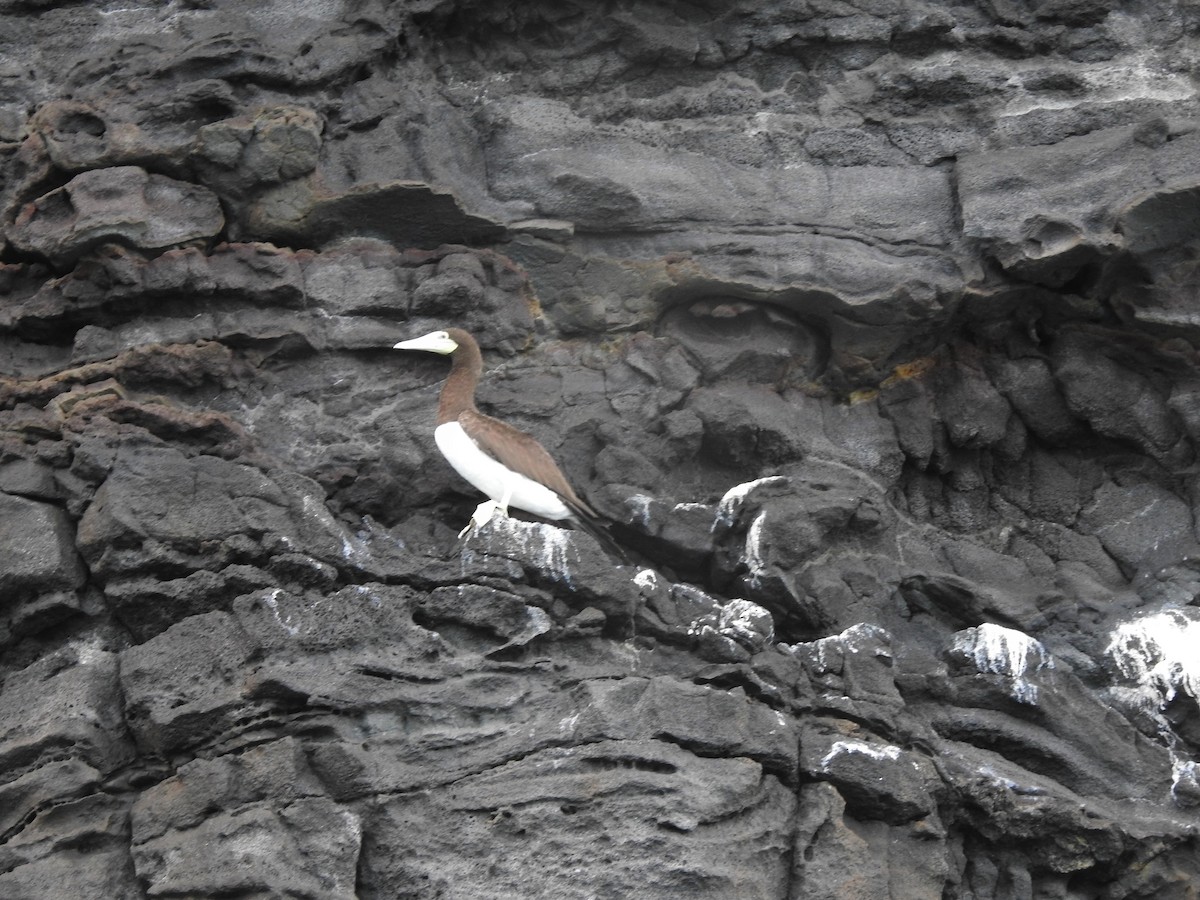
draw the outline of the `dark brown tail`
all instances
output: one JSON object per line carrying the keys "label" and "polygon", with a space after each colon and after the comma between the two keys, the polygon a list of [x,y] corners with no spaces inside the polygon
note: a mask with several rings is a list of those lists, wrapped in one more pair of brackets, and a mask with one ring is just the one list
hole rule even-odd
{"label": "dark brown tail", "polygon": [[587,533],[594,538],[609,555],[625,565],[632,565],[631,561],[624,549],[618,544],[602,523],[601,517],[589,508],[585,509],[572,505],[572,510],[574,514],[569,521],[574,525]]}

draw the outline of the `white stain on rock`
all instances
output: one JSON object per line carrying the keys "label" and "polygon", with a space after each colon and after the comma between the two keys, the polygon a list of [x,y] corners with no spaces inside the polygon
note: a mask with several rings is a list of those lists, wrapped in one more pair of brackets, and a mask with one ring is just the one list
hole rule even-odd
{"label": "white stain on rock", "polygon": [[636,494],[628,498],[627,503],[632,509],[632,520],[645,528],[649,528],[650,512],[650,507],[654,499],[644,494]]}
{"label": "white stain on rock", "polygon": [[783,476],[768,476],[748,482],[739,484],[727,491],[719,502],[712,529],[715,530],[720,526],[730,527],[734,522],[741,507],[751,492],[761,486],[773,484],[783,484],[787,482],[787,478]]}
{"label": "white stain on rock", "polygon": [[766,512],[760,512],[753,521],[747,533],[743,557],[744,562],[748,566],[751,584],[757,585],[763,574],[766,564],[763,548],[763,529],[765,522]]}
{"label": "white stain on rock", "polygon": [[68,646],[75,651],[77,664],[83,666],[110,662],[115,658],[115,654],[104,649],[102,642],[97,636],[86,640],[78,640],[70,642]]}
{"label": "white stain on rock", "polygon": [[311,495],[305,494],[302,499],[302,511],[303,515],[313,520],[327,533],[337,537],[341,545],[341,554],[343,558],[349,560],[359,558],[366,552],[361,543],[352,536],[344,526],[335,519],[325,504]]}
{"label": "white stain on rock", "polygon": [[839,740],[834,743],[820,762],[821,771],[828,771],[830,764],[841,754],[857,754],[864,755],[876,761],[887,760],[898,761],[902,752],[901,748],[891,745],[877,746],[856,740]]}
{"label": "white stain on rock", "polygon": [[468,541],[483,536],[485,546],[479,549],[485,554],[492,555],[498,549],[496,542],[525,549],[530,560],[554,580],[571,586],[570,555],[576,553],[570,531],[547,523],[534,523],[494,513],[487,520],[484,526],[473,528],[467,533]]}
{"label": "white stain on rock", "polygon": [[750,601],[738,598],[731,601],[694,620],[689,626],[688,633],[698,637],[715,634],[728,639],[753,652],[760,650],[774,640],[774,620],[766,609]]}
{"label": "white stain on rock", "polygon": [[1023,796],[1041,796],[1047,793],[1046,789],[1038,785],[1021,783],[1011,778],[1001,774],[989,766],[981,766],[975,770],[980,775],[986,778],[993,783],[1001,786],[1015,794]]}
{"label": "white stain on rock", "polygon": [[[1071,73],[1088,85],[1089,103],[1115,103],[1135,101],[1166,102],[1181,102],[1196,96],[1196,89],[1187,76],[1181,73],[1167,71],[1141,61],[1122,64],[1106,61],[1100,64],[1075,66]],[[1052,110],[1068,108],[1072,105],[1072,99],[1047,97],[1025,92],[1020,76],[1014,75],[1008,84],[1013,90],[1013,99],[1008,102],[1002,112],[1003,116],[1025,115],[1035,110]]]}
{"label": "white stain on rock", "polygon": [[1029,679],[1032,674],[1042,670],[1055,668],[1053,659],[1040,642],[1020,631],[990,623],[955,633],[953,649],[972,661],[979,672],[1001,675],[1011,679],[1010,694],[1018,702],[1036,706],[1039,688]]}
{"label": "white stain on rock", "polygon": [[652,569],[641,569],[633,578],[634,583],[639,587],[647,590],[651,590],[655,589],[658,583],[658,576]]}
{"label": "white stain on rock", "polygon": [[1200,805],[1200,766],[1194,761],[1186,760],[1173,754],[1172,760],[1173,766],[1173,780],[1171,792],[1173,800],[1181,807],[1192,808]]}
{"label": "white stain on rock", "polygon": [[272,611],[273,616],[282,629],[292,636],[296,636],[300,631],[299,626],[292,623],[291,615],[281,616],[278,605],[278,599],[284,592],[280,589],[273,589],[266,592],[261,599],[264,605]]}
{"label": "white stain on rock", "polygon": [[733,599],[718,611],[717,631],[746,646],[761,648],[774,640],[773,618],[767,610],[755,603],[742,599]]}
{"label": "white stain on rock", "polygon": [[1157,695],[1160,708],[1172,700],[1180,690],[1200,700],[1200,613],[1190,609],[1168,609],[1123,623],[1112,632],[1106,651],[1124,677]]}
{"label": "white stain on rock", "polygon": [[[742,514],[744,505],[752,492],[765,485],[783,485],[789,483],[785,476],[768,476],[737,485],[726,492],[720,501],[710,531],[732,528]],[[742,560],[748,570],[750,584],[757,587],[766,569],[766,553],[764,547],[764,528],[766,520],[766,511],[759,510],[747,528]]]}
{"label": "white stain on rock", "polygon": [[877,625],[868,623],[858,623],[835,635],[809,642],[781,646],[794,654],[801,654],[810,660],[819,675],[833,671],[841,671],[846,654],[856,654],[868,652],[877,657],[891,659],[891,635],[887,630]]}
{"label": "white stain on rock", "polygon": [[556,579],[568,584],[572,583],[568,557],[573,548],[570,532],[565,529],[542,523],[535,525],[541,538],[540,558],[541,566]]}

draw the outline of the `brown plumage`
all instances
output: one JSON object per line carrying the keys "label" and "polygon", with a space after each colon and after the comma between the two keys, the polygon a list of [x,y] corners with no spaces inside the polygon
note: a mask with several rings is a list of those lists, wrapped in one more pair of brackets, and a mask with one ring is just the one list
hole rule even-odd
{"label": "brown plumage", "polygon": [[[475,392],[483,370],[482,354],[474,338],[463,329],[453,328],[396,344],[396,349],[421,350],[451,355],[452,367],[440,394],[435,439],[444,457],[461,476],[486,495],[505,514],[510,504],[540,517],[555,520],[568,520],[585,529],[613,554],[624,560],[626,556],[598,520],[599,516],[589,504],[578,496],[550,454],[530,434],[480,412],[475,405]],[[485,504],[475,513],[481,516]]]}
{"label": "brown plumage", "polygon": [[471,334],[459,328],[448,328],[445,333],[458,345],[451,355],[452,368],[440,394],[437,421],[438,426],[455,420],[484,452],[507,467],[550,489],[577,515],[596,519],[598,515],[574,490],[552,457],[533,436],[513,426],[478,411],[475,404],[475,393],[482,374],[483,364],[480,348]]}

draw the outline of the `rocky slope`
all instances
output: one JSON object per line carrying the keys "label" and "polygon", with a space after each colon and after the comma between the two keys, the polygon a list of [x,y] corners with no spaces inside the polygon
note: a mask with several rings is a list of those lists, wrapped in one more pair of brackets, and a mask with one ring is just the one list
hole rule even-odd
{"label": "rocky slope", "polygon": [[[7,0],[0,8],[0,896],[5,898],[280,897],[327,898],[1196,898],[1200,892],[1200,546],[1198,542],[1200,151],[1200,14],[1191,3],[1037,0],[756,3],[211,0]],[[445,360],[387,350],[393,342],[450,323],[478,334],[489,361],[480,406],[535,433],[614,526],[633,563],[617,564],[587,535],[525,520],[492,520],[456,549],[455,535],[479,500],[438,457],[431,425]]]}

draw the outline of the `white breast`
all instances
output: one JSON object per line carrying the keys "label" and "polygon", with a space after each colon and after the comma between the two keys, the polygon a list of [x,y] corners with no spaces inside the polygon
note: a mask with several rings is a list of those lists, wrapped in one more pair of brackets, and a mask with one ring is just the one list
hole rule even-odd
{"label": "white breast", "polygon": [[500,503],[508,493],[509,505],[548,519],[559,520],[572,517],[571,511],[556,493],[527,477],[509,469],[482,451],[456,421],[439,425],[435,430],[435,441],[440,451],[453,468],[467,481],[490,498]]}

